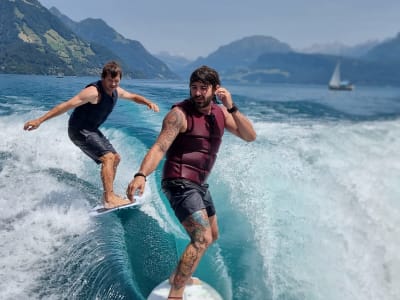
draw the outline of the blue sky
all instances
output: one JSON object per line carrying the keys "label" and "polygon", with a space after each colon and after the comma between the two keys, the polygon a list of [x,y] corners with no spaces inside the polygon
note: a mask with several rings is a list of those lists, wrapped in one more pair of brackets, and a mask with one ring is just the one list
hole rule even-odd
{"label": "blue sky", "polygon": [[53,6],[76,22],[88,18],[100,18],[126,38],[140,41],[148,51],[154,54],[164,51],[192,59],[201,56],[206,56],[221,46],[244,37],[254,35],[270,36],[288,44],[295,49],[302,49],[315,44],[324,44],[338,42],[351,46],[371,40],[382,40],[395,37],[400,30],[400,0],[249,0],[245,1],[235,0],[207,0],[201,1],[179,0],[74,0],[38,0],[41,4],[48,8]]}

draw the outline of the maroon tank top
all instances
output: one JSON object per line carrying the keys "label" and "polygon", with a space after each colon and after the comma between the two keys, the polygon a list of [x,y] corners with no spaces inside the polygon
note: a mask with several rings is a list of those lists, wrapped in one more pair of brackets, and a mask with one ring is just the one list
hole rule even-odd
{"label": "maroon tank top", "polygon": [[177,106],[181,108],[186,115],[187,121],[187,131],[178,135],[166,154],[166,159],[163,170],[163,179],[186,179],[199,184],[205,183],[210,172],[215,162],[224,132],[225,124],[225,119],[222,109],[216,104],[212,102],[211,112],[208,116],[198,112],[191,100],[188,99],[173,106]]}

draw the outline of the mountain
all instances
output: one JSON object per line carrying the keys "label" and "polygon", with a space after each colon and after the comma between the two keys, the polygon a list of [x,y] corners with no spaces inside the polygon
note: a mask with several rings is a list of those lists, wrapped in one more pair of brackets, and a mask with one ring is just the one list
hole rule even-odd
{"label": "mountain", "polygon": [[137,78],[153,78],[170,79],[178,77],[162,60],[168,61],[171,67],[183,67],[177,73],[185,79],[194,69],[203,64],[216,68],[219,72],[223,80],[242,81],[265,83],[273,82],[294,83],[327,84],[337,61],[341,61],[342,77],[351,81],[357,85],[393,85],[400,86],[400,35],[376,45],[372,42],[335,54],[310,54],[297,52],[288,45],[272,37],[257,35],[243,38],[222,46],[208,56],[199,58],[192,62],[176,59],[162,53],[158,58],[152,55],[137,41],[126,39],[100,19],[87,19],[77,23],[52,8],[54,15],[36,0],[0,0],[0,73],[38,74],[93,75],[98,76],[104,63],[112,59],[120,62],[125,74]]}
{"label": "mountain", "polygon": [[115,56],[112,52],[98,45],[92,45],[80,38],[62,23],[59,19],[54,16],[36,0],[0,0],[0,72],[5,73],[40,74],[52,74],[63,73],[66,75],[98,75],[105,60],[108,60]]}
{"label": "mountain", "polygon": [[358,85],[385,85],[400,86],[400,64],[388,64],[385,62],[369,61],[347,57],[330,55],[295,53],[266,53],[261,55],[254,63],[239,71],[224,73],[224,80],[244,82],[271,83],[319,84],[327,84],[332,74],[334,68],[337,62],[341,61],[341,68],[342,78],[347,79]]}
{"label": "mountain", "polygon": [[220,70],[230,71],[234,69],[239,69],[247,66],[256,60],[262,53],[289,53],[293,51],[289,45],[271,37],[258,35],[243,38],[232,42],[226,45],[222,46],[205,58],[201,57],[188,65],[185,69],[187,73],[201,65],[205,64],[217,69]]}
{"label": "mountain", "polygon": [[[178,78],[162,61],[148,53],[146,49],[138,42],[125,39],[101,20],[88,19],[78,23],[72,21],[66,24],[44,7],[36,0],[0,0],[0,73],[37,74],[55,75],[61,73],[65,75],[99,75],[105,62],[115,60],[121,64],[125,75],[137,78]],[[78,27],[77,34],[68,26]]]}
{"label": "mountain", "polygon": [[212,66],[218,70],[223,80],[234,82],[257,82],[262,84],[274,82],[279,83],[322,84],[328,83],[337,62],[341,62],[342,77],[351,81],[357,85],[400,85],[400,64],[395,61],[400,58],[400,36],[392,40],[376,45],[376,42],[368,42],[346,50],[347,55],[342,54],[338,55],[313,53],[303,53],[294,51],[290,46],[271,37],[259,36],[252,36],[231,43],[220,48],[208,56],[200,58],[188,65],[185,69],[186,74],[181,76],[188,76],[193,69],[203,64]]}
{"label": "mountain", "polygon": [[400,33],[398,33],[396,37],[393,38],[383,42],[380,44],[369,50],[363,57],[365,59],[375,61],[385,61],[388,63],[400,63]]}
{"label": "mountain", "polygon": [[101,19],[93,19],[89,18],[79,22],[75,22],[59,12],[56,8],[52,7],[50,11],[75,33],[84,40],[100,45],[113,51],[127,64],[130,70],[134,70],[138,74],[142,74],[142,77],[146,78],[169,79],[175,79],[179,77],[172,72],[164,62],[152,55],[146,50],[140,42],[124,38],[124,37],[109,26]]}
{"label": "mountain", "polygon": [[154,55],[162,61],[166,63],[169,68],[173,71],[179,74],[183,69],[193,61],[182,56],[176,55],[172,55],[169,53],[165,51],[164,51]]}
{"label": "mountain", "polygon": [[[335,56],[319,54],[306,54],[293,52],[288,54],[276,53],[264,53],[252,64],[248,68],[245,73],[243,70],[240,80],[244,81],[263,82],[283,82],[308,84],[312,83],[321,84],[326,84],[329,80],[336,62],[339,58]],[[343,74],[346,74],[347,69],[352,60],[341,58]]]}
{"label": "mountain", "polygon": [[[328,82],[338,57],[320,54],[308,54],[292,52],[286,53],[280,53],[266,52],[258,57],[254,62],[250,64],[245,68],[240,69],[235,72],[224,72],[223,76],[225,80],[233,81],[267,83],[291,83],[314,84],[324,84]],[[347,58],[343,63],[344,64],[348,62]]]}

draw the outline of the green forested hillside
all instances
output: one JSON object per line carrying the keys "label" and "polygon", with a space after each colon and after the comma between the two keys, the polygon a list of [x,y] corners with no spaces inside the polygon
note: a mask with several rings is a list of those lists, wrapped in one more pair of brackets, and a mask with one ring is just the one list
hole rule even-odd
{"label": "green forested hillside", "polygon": [[[149,53],[139,41],[126,39],[100,19],[87,19],[76,23],[53,8],[49,11],[36,0],[0,0],[0,73],[39,74],[98,75],[104,62],[112,59],[120,62],[126,75],[138,78],[176,79],[177,75],[162,61]],[[246,37],[222,46],[206,57],[201,57],[191,63],[184,60],[181,67],[174,65],[181,78],[187,78],[195,67],[205,64],[217,69],[224,80],[257,82],[262,83],[275,82],[292,83],[327,84],[337,62],[341,62],[342,79],[346,79],[358,85],[387,85],[400,86],[400,34],[393,38],[377,45],[358,58],[330,55],[297,53],[289,45],[271,37],[258,35]]]}
{"label": "green forested hillside", "polygon": [[94,47],[81,39],[70,30],[46,9],[37,0],[17,0],[13,1],[7,0],[1,0],[0,3],[0,47],[0,64],[1,72],[6,73],[51,74],[61,73],[78,75],[83,74],[98,74],[98,70],[105,58],[112,58],[112,53],[100,47]]}
{"label": "green forested hillside", "polygon": [[[88,40],[78,35],[36,0],[0,0],[0,73],[35,74],[53,75],[61,73],[65,75],[94,75],[98,76],[104,63],[110,60],[116,60],[120,62],[126,75],[138,78],[176,78],[175,74],[169,70],[167,66],[156,58],[151,56],[143,47],[136,46],[136,50],[132,46],[126,49],[119,48],[114,49],[115,44],[107,45]],[[136,57],[136,67],[142,61],[145,65],[133,69],[131,60],[125,61],[123,57],[129,57]],[[97,22],[94,27],[88,28],[99,36],[103,35],[98,33]],[[133,42],[127,43],[131,45],[137,45]],[[150,60],[157,62],[151,65]]]}

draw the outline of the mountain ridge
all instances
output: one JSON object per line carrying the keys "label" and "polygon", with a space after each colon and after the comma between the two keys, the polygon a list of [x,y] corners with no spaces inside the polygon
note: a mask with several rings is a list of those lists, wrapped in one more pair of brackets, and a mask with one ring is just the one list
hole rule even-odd
{"label": "mountain ridge", "polygon": [[[342,77],[347,78],[357,85],[400,85],[400,34],[395,38],[376,44],[366,44],[364,49],[357,48],[358,55],[350,56],[315,53],[304,53],[293,50],[288,44],[282,43],[273,38],[264,36],[252,36],[245,39],[241,39],[220,47],[208,56],[201,58],[179,70],[180,76],[188,76],[191,69],[202,64],[209,65],[216,68],[224,79],[234,82],[283,83],[327,84],[337,62],[341,62]],[[248,53],[244,50],[255,44],[262,45],[255,54],[246,56],[247,62],[239,59],[229,53]],[[270,47],[266,40],[281,47]],[[264,43],[254,43],[259,39],[263,39]]]}
{"label": "mountain ridge", "polygon": [[139,41],[127,39],[117,32],[104,21],[101,19],[87,18],[79,22],[75,22],[60,12],[53,6],[49,11],[56,16],[75,33],[83,39],[100,45],[107,48],[112,48],[114,52],[118,53],[118,56],[126,63],[130,70],[136,70],[136,74],[143,74],[143,76],[147,78],[164,79],[176,79],[179,77],[171,71],[166,64],[148,52]]}
{"label": "mountain ridge", "polygon": [[[68,29],[59,19],[54,16],[36,0],[17,0],[13,1],[3,0],[0,3],[0,14],[1,18],[0,35],[2,38],[0,42],[0,70],[5,73],[55,74],[61,72],[68,74],[95,74],[102,58],[110,54],[102,48],[93,47],[88,43],[82,40]],[[76,70],[78,65],[81,71]]]}
{"label": "mountain ridge", "polygon": [[60,72],[66,75],[98,75],[104,62],[112,59],[120,61],[126,75],[136,78],[170,79],[187,78],[193,70],[201,65],[206,64],[217,69],[224,80],[265,83],[269,82],[327,84],[336,63],[341,60],[343,77],[357,84],[376,85],[400,85],[400,34],[393,38],[380,43],[373,42],[346,49],[346,53],[305,53],[292,49],[290,45],[270,36],[256,35],[245,37],[221,46],[206,57],[200,57],[192,61],[164,54],[153,55],[147,51],[139,41],[126,39],[102,20],[89,18],[76,22],[61,14],[56,8],[46,9],[36,0],[1,0],[0,5],[0,33],[2,37],[0,41],[0,72],[6,73],[53,74]]}
{"label": "mountain ridge", "polygon": [[[0,73],[29,74],[56,75],[58,74],[83,76],[88,75],[99,75],[103,66],[107,61],[115,60],[120,63],[126,76],[135,78],[160,79],[174,79],[178,77],[161,61],[152,55],[138,42],[125,39],[102,21],[98,20],[94,21],[90,20],[83,22],[81,26],[83,30],[95,22],[95,27],[101,25],[101,29],[117,36],[111,47],[99,40],[88,40],[71,30],[69,26],[43,6],[36,0],[0,0],[0,7],[0,57]],[[127,49],[122,49],[123,44],[126,44]],[[119,45],[115,40],[122,41]],[[102,36],[97,30],[97,36]]]}

